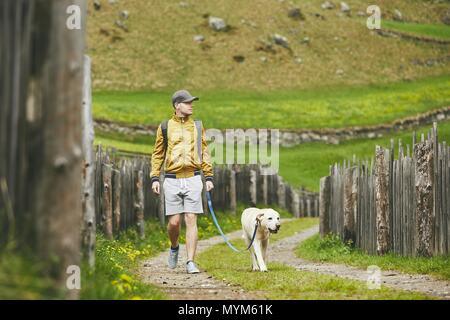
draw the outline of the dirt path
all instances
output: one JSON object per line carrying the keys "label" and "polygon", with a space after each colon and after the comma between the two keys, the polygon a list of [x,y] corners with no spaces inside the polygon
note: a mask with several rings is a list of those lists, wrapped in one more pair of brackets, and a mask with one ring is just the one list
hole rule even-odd
{"label": "dirt path", "polygon": [[[308,271],[337,276],[350,279],[363,281],[366,282],[368,275],[366,270],[340,264],[318,263],[307,261],[299,258],[295,255],[294,250],[300,242],[310,237],[318,232],[318,226],[316,226],[290,237],[286,238],[271,244],[270,248],[269,257],[270,261],[275,261],[283,263],[296,268],[298,270]],[[414,291],[446,299],[450,299],[450,281],[438,280],[426,275],[412,275],[388,270],[382,271],[381,280],[382,284],[388,287],[410,291]]]}
{"label": "dirt path", "polygon": [[[185,246],[180,244],[179,262],[177,268],[173,270],[168,268],[167,264],[168,252],[164,252],[155,257],[143,262],[140,269],[140,275],[144,282],[152,283],[160,287],[171,299],[178,300],[213,300],[217,299],[232,300],[243,300],[266,299],[256,292],[249,293],[238,286],[232,285],[214,278],[208,274],[199,266],[201,273],[191,275],[187,274],[185,269],[186,253]],[[222,236],[218,236],[209,239],[198,241],[197,254],[212,246],[223,242]],[[229,239],[240,238],[242,234],[241,230],[228,234]]]}
{"label": "dirt path", "polygon": [[[185,268],[186,253],[184,245],[180,245],[179,265],[176,269],[172,270],[167,267],[168,252],[164,252],[155,257],[143,262],[139,270],[140,276],[144,282],[155,284],[165,291],[171,299],[182,300],[206,300],[223,299],[227,300],[254,299],[265,299],[262,293],[254,292],[249,293],[239,287],[213,278],[204,270],[199,274],[191,275],[187,274]],[[301,270],[336,276],[366,282],[368,275],[366,270],[340,264],[320,263],[311,262],[298,258],[294,252],[297,245],[318,232],[318,225],[295,235],[270,244],[269,249],[269,261],[277,261]],[[419,292],[445,299],[450,299],[450,281],[438,280],[426,275],[412,275],[391,271],[382,271],[381,281],[383,285],[396,289]],[[218,236],[205,240],[199,240],[197,254],[212,246],[223,242],[222,238]],[[229,239],[239,238],[242,234],[242,230],[228,234]]]}

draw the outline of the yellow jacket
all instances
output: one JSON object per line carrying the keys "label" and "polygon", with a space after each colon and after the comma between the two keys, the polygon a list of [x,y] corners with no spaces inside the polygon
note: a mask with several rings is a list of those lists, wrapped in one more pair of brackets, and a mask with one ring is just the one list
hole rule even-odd
{"label": "yellow jacket", "polygon": [[202,170],[206,180],[213,181],[213,175],[211,159],[207,149],[206,135],[203,127],[202,130],[202,160],[199,159],[197,148],[197,130],[193,119],[188,116],[183,118],[179,117],[174,114],[167,124],[167,150],[165,160],[164,140],[162,130],[160,124],[157,130],[155,145],[151,159],[151,171],[150,176],[152,182],[159,179],[161,169],[164,163],[164,169],[165,173],[169,173],[176,174],[176,178],[185,178],[194,176],[194,171],[198,170]]}

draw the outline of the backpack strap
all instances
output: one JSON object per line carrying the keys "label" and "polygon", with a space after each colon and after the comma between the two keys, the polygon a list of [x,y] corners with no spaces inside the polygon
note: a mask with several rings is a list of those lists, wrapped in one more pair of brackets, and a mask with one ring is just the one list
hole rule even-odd
{"label": "backpack strap", "polygon": [[166,154],[168,143],[168,137],[167,133],[168,125],[168,120],[166,120],[161,123],[161,128],[163,137],[164,147],[164,158],[165,160]]}
{"label": "backpack strap", "polygon": [[200,120],[194,120],[195,126],[197,130],[197,149],[200,162],[202,162],[202,121]]}

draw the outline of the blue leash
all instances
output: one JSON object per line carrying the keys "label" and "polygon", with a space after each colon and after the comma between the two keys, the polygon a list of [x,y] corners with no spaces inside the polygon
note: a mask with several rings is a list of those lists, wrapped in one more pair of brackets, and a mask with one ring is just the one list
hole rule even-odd
{"label": "blue leash", "polygon": [[[209,191],[206,192],[207,196],[207,201],[210,212],[214,222],[216,226],[223,238],[225,242],[233,251],[237,252],[241,252],[241,251],[237,249],[231,244],[226,236],[223,232],[219,224],[214,212],[212,205],[211,195]],[[253,243],[255,238],[258,225],[258,222],[256,222],[255,227],[250,244],[248,246],[246,249],[247,250],[251,247]]]}

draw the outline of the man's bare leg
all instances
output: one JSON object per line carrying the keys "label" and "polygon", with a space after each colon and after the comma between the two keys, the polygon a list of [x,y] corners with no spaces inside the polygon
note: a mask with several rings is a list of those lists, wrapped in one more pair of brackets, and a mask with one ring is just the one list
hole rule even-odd
{"label": "man's bare leg", "polygon": [[170,241],[171,241],[171,246],[172,248],[176,248],[178,246],[178,242],[180,230],[180,214],[177,214],[169,216],[169,220],[167,228]]}
{"label": "man's bare leg", "polygon": [[193,261],[194,259],[197,246],[198,233],[197,224],[197,215],[193,213],[186,213],[185,215],[186,231],[186,243],[187,257],[188,261]]}

